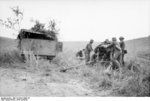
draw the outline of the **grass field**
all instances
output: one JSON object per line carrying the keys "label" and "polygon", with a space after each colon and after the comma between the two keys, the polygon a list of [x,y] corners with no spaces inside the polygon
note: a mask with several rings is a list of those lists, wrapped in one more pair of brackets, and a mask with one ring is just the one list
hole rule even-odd
{"label": "grass field", "polygon": [[[150,37],[141,38],[127,41],[126,42],[128,53],[125,57],[126,66],[119,72],[115,71],[109,76],[104,73],[105,70],[103,66],[99,63],[93,66],[88,66],[84,65],[84,60],[79,60],[75,57],[75,53],[80,49],[83,49],[88,42],[64,42],[63,47],[63,52],[59,54],[53,61],[49,62],[48,60],[40,59],[36,59],[32,53],[30,57],[27,57],[27,61],[23,61],[16,46],[17,46],[17,41],[12,39],[4,38],[0,37],[0,77],[1,75],[0,82],[0,96],[21,96],[19,95],[28,96],[150,96]],[[66,68],[72,68],[66,71],[60,71]],[[99,42],[95,42],[94,47],[99,44]],[[79,68],[73,68],[77,66]]]}

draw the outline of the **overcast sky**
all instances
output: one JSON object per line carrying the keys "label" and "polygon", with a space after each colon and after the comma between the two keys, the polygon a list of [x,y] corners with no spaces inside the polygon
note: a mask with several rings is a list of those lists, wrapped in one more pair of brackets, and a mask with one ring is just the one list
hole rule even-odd
{"label": "overcast sky", "polygon": [[[91,39],[93,39],[97,41],[102,41],[106,39],[106,38],[111,39],[111,37],[117,37],[124,36],[126,40],[143,37],[150,35],[150,0],[18,0],[1,0],[0,3],[0,19],[6,19],[7,17],[12,15],[12,11],[11,13],[10,7],[19,6],[24,12],[24,19],[22,24],[22,28],[32,28],[30,27],[34,25],[29,21],[32,19],[37,19],[44,23],[48,22],[49,17],[55,19],[58,24],[59,29],[60,27],[60,32],[59,36],[60,40],[67,41],[87,41]],[[14,38],[15,36],[12,35],[13,32],[1,26],[0,27],[0,35],[2,36]]]}

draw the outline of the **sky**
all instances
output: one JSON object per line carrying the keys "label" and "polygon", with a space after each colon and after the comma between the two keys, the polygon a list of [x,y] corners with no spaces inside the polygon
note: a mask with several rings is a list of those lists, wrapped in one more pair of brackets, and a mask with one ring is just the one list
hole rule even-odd
{"label": "sky", "polygon": [[[124,36],[126,40],[128,40],[142,37],[146,37],[150,35],[150,0],[0,0],[0,19],[1,19],[5,20],[8,16],[9,17],[13,16],[10,7],[19,6],[19,7],[24,13],[24,18],[22,24],[21,23],[21,28],[26,29],[28,29],[32,27],[34,23],[30,21],[32,20],[31,19],[37,20],[36,19],[43,23],[48,23],[46,22],[50,19],[48,18],[55,19],[57,23],[57,24],[60,29],[59,34],[59,40],[64,41],[87,41],[91,39],[93,39],[96,41],[103,41],[107,38],[110,39],[113,37],[119,38],[120,36]],[[13,31],[4,27],[5,26],[0,26],[0,36],[8,37],[12,38],[16,38]]]}

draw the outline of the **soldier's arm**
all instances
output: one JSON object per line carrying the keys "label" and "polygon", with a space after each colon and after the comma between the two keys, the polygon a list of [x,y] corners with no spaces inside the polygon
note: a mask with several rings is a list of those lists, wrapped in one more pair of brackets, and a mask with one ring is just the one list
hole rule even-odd
{"label": "soldier's arm", "polygon": [[122,50],[119,43],[116,43],[115,46],[117,49],[117,50],[122,51]]}
{"label": "soldier's arm", "polygon": [[119,45],[116,45],[116,47],[119,51],[123,51],[122,50]]}
{"label": "soldier's arm", "polygon": [[107,48],[110,48],[114,46],[114,45],[115,44],[111,43],[109,44],[108,44]]}
{"label": "soldier's arm", "polygon": [[125,42],[123,42],[123,51],[125,48]]}
{"label": "soldier's arm", "polygon": [[88,44],[88,50],[92,51],[93,50],[91,44]]}
{"label": "soldier's arm", "polygon": [[93,51],[92,45],[90,45],[91,51]]}

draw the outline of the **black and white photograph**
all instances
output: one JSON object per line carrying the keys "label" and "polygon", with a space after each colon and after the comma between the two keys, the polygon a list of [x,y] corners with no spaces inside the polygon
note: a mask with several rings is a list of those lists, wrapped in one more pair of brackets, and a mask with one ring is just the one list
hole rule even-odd
{"label": "black and white photograph", "polygon": [[6,100],[5,97],[24,97],[21,101],[26,101],[30,99],[30,97],[91,97],[129,97],[150,97],[150,0],[0,0],[0,93],[1,101],[12,101],[8,99]]}

